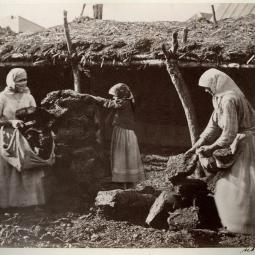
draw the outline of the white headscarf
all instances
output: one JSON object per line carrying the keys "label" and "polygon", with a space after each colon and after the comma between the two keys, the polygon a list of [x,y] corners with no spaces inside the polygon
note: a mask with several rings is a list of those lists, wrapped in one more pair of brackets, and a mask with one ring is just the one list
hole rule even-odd
{"label": "white headscarf", "polygon": [[223,72],[213,68],[211,68],[203,73],[199,80],[199,86],[203,87],[210,88],[214,96],[218,97],[231,93],[235,93],[239,95],[244,96],[242,92],[236,84],[228,75]]}
{"label": "white headscarf", "polygon": [[203,73],[199,80],[199,86],[207,88],[210,88],[213,94],[212,102],[213,104],[214,109],[218,108],[222,99],[224,95],[231,94],[237,95],[243,97],[245,96],[236,84],[228,75],[223,72],[213,68],[211,68]]}
{"label": "white headscarf", "polygon": [[27,86],[27,75],[26,71],[22,68],[13,68],[15,69],[11,69],[6,78],[6,82],[7,88],[6,86],[6,91],[16,93],[29,93],[30,91],[28,87]]}
{"label": "white headscarf", "polygon": [[107,92],[111,95],[118,97],[122,99],[129,99],[133,102],[131,103],[135,103],[134,97],[129,87],[129,86],[124,83],[118,83],[116,84],[110,88],[109,92]]}

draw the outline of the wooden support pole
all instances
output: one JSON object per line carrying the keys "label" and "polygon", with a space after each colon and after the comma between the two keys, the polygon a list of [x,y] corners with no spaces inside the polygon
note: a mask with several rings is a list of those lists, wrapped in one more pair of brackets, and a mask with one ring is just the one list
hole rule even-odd
{"label": "wooden support pole", "polygon": [[93,11],[94,19],[102,19],[103,9],[103,4],[96,4],[94,5],[93,6]]}
{"label": "wooden support pole", "polygon": [[174,55],[177,51],[178,47],[178,33],[176,30],[172,35],[172,45],[171,50],[173,54],[174,52]]}
{"label": "wooden support pole", "polygon": [[188,29],[186,26],[183,30],[183,43],[186,44],[188,40]]}
{"label": "wooden support pole", "polygon": [[252,62],[255,57],[255,55],[253,55],[247,62],[246,64],[249,65],[251,62],[251,60]]}
{"label": "wooden support pole", "polygon": [[173,55],[173,53],[170,53],[166,50],[165,45],[162,45],[162,49],[164,54],[166,58],[166,67],[172,82],[174,85],[179,97],[183,107],[187,121],[191,139],[192,146],[196,141],[198,137],[199,133],[196,115],[192,100],[187,86],[179,69],[178,64],[176,59],[171,58]]}
{"label": "wooden support pole", "polygon": [[67,46],[68,50],[68,54],[71,62],[71,64],[74,80],[74,89],[75,91],[80,93],[81,91],[80,76],[80,72],[78,67],[78,63],[74,63],[74,61],[75,60],[71,59],[72,51],[72,43],[71,41],[69,29],[67,19],[67,11],[64,10],[63,15],[64,13],[64,29]]}
{"label": "wooden support pole", "polygon": [[211,5],[213,17],[214,24],[217,26],[218,26],[217,22],[216,15],[214,7],[214,5]]}
{"label": "wooden support pole", "polygon": [[82,17],[86,6],[85,2],[82,7],[82,11],[81,12],[80,17]]}

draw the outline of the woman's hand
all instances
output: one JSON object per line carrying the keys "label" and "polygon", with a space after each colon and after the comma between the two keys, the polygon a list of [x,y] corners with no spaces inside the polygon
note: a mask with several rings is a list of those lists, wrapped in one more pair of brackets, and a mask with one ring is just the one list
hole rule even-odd
{"label": "woman's hand", "polygon": [[93,102],[97,102],[95,103],[100,102],[101,102],[101,97],[97,96],[94,96],[90,94],[82,94]]}
{"label": "woman's hand", "polygon": [[200,153],[206,157],[208,157],[212,156],[212,154],[214,150],[214,148],[212,146],[208,145],[203,145],[205,146],[201,146],[197,151],[199,153]]}
{"label": "woman's hand", "polygon": [[20,128],[24,127],[24,122],[20,120],[11,120],[11,124],[13,128]]}
{"label": "woman's hand", "polygon": [[186,156],[184,157],[189,157],[193,155],[191,154],[194,154],[196,150],[197,149],[193,147],[191,148],[187,151],[186,151],[184,155]]}

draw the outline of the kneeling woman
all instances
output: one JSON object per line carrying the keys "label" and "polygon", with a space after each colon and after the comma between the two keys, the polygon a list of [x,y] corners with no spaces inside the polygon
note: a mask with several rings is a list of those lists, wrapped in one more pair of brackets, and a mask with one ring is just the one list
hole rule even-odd
{"label": "kneeling woman", "polygon": [[195,152],[197,149],[209,158],[215,150],[221,148],[231,147],[235,152],[234,156],[235,160],[230,170],[226,171],[223,177],[216,183],[215,198],[216,204],[223,226],[230,231],[240,233],[255,234],[255,111],[247,100],[244,95],[232,79],[224,73],[215,69],[210,69],[201,76],[198,84],[213,96],[213,103],[214,111],[206,128],[196,143],[187,153]]}
{"label": "kneeling woman", "polygon": [[[42,179],[45,173],[40,168],[36,169],[26,170],[20,172],[3,158],[2,154],[0,154],[0,208],[15,207],[21,207],[37,205],[41,205],[45,203],[45,199]],[[22,123],[21,121],[17,120],[15,115],[16,111],[22,108],[32,106],[36,106],[36,103],[27,86],[27,74],[25,70],[21,68],[13,68],[8,74],[6,80],[7,87],[0,93],[0,126],[5,127],[1,133],[3,137],[0,140],[0,148],[2,148],[4,139],[11,135],[7,130],[19,127]]]}

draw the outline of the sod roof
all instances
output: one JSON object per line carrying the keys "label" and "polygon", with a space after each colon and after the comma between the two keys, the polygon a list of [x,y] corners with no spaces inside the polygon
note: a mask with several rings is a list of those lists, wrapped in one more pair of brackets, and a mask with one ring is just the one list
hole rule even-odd
{"label": "sod roof", "polygon": [[[179,60],[185,62],[192,61],[196,62],[223,63],[237,63],[242,64],[247,62],[255,53],[255,15],[248,16],[235,19],[231,18],[219,21],[217,28],[214,24],[202,19],[197,21],[181,22],[120,22],[108,20],[96,20],[86,17],[78,18],[69,23],[70,34],[75,51],[72,56],[80,61],[84,65],[90,62],[95,62],[100,63],[104,61],[112,62],[117,61],[126,62],[134,60],[164,59],[161,47],[164,42],[169,49],[171,46],[171,36],[174,31],[178,31],[179,46],[178,51]],[[0,34],[0,63],[20,61],[36,62],[44,61],[50,64],[69,62],[63,24],[34,34],[24,33],[16,35],[8,34]],[[187,43],[182,42],[183,30],[186,26],[189,30]]]}

